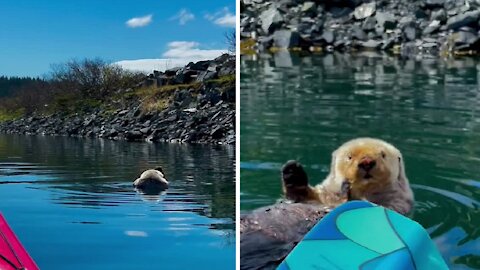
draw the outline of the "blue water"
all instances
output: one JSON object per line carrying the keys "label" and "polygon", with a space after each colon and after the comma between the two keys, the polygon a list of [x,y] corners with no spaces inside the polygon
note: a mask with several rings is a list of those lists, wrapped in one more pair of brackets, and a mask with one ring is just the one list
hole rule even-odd
{"label": "blue water", "polygon": [[[229,147],[164,144],[132,143],[58,137],[0,136],[0,210],[30,254],[41,269],[235,269],[235,196],[234,149]],[[132,189],[131,182],[144,170],[161,164],[172,187],[163,194],[144,195]]]}
{"label": "blue water", "polygon": [[241,126],[241,195],[240,204],[243,211],[274,203],[281,197],[280,166],[289,159],[297,159],[304,164],[312,184],[320,183],[328,174],[332,152],[344,142],[353,138],[366,136],[377,137],[392,143],[402,151],[405,162],[406,171],[415,195],[415,208],[411,217],[427,229],[451,269],[480,269],[480,60],[471,58],[447,59],[428,58],[403,59],[388,55],[368,52],[355,54],[330,54],[300,57],[286,52],[270,55],[244,56],[241,60]]}

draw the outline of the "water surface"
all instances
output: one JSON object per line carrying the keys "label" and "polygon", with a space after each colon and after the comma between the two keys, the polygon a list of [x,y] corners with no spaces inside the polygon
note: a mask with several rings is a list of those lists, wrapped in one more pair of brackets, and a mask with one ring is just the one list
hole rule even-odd
{"label": "water surface", "polygon": [[[131,143],[58,137],[0,135],[0,210],[24,245],[41,269],[235,269],[235,196],[234,149],[230,147],[170,144]],[[172,187],[163,194],[146,195],[136,192],[130,184],[144,169],[162,166]]]}
{"label": "water surface", "polygon": [[404,60],[383,55],[355,55],[330,54],[325,56],[303,57],[284,54],[243,57],[241,63],[241,208],[245,211],[273,203],[281,196],[279,167],[288,159],[299,159],[305,166],[312,183],[319,183],[328,173],[331,152],[347,140],[361,136],[379,137],[396,145],[403,152],[408,177],[413,185],[416,200],[415,209],[411,217],[427,228],[451,269],[480,269],[480,70],[480,62],[474,59],[438,60],[434,59]]}

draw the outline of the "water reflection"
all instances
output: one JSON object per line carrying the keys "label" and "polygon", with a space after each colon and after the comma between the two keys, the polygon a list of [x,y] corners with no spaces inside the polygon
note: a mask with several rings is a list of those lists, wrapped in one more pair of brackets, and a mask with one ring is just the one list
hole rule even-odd
{"label": "water reflection", "polygon": [[480,62],[474,59],[402,59],[383,54],[365,53],[355,55],[333,54],[311,57],[300,57],[286,52],[282,54],[241,57],[241,178],[241,208],[247,210],[275,202],[280,196],[279,166],[288,159],[298,159],[305,164],[312,182],[317,183],[327,175],[330,159],[330,153],[342,143],[354,137],[365,136],[379,137],[393,143],[403,152],[407,170],[416,198],[416,207],[412,217],[426,227],[441,247],[442,253],[453,269],[480,269],[480,169],[478,165],[480,158],[480,121],[478,109],[480,104]]}
{"label": "water reflection", "polygon": [[[58,137],[0,135],[0,193],[2,197],[0,208],[41,267],[48,269],[80,269],[99,269],[105,265],[114,266],[118,257],[109,246],[114,243],[124,245],[125,252],[129,251],[129,259],[122,259],[124,265],[118,269],[142,269],[146,267],[171,265],[185,269],[197,264],[206,265],[217,263],[216,269],[234,268],[235,258],[235,178],[234,164],[235,154],[233,147],[171,144],[131,143]],[[131,183],[146,169],[158,167],[163,167],[171,185],[168,190],[153,195],[135,191]],[[79,245],[76,238],[83,233],[88,239],[83,246],[88,247],[78,256],[85,257],[103,254],[97,263],[80,262],[72,264],[69,260],[69,250]],[[167,247],[170,252],[144,254],[138,244],[160,252]],[[177,262],[187,249],[193,255],[192,260]],[[65,260],[56,261],[52,259],[52,250],[65,256]],[[38,221],[34,226],[26,218],[25,212]],[[47,252],[41,246],[59,244]],[[60,230],[65,235],[53,241]],[[34,233],[45,229],[41,238]],[[200,243],[211,246],[204,249],[199,247]],[[108,235],[110,244],[102,244]],[[223,255],[222,260],[215,257],[218,252]],[[145,261],[138,263],[138,256],[144,257]],[[148,239],[140,243],[134,241],[141,238]],[[160,239],[162,244],[158,247],[153,247]],[[92,238],[91,234],[105,236]]]}

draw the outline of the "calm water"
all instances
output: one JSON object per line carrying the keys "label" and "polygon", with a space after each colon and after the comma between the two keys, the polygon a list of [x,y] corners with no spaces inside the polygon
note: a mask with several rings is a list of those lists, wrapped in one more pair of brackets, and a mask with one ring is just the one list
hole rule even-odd
{"label": "calm water", "polygon": [[[0,136],[0,210],[41,269],[231,269],[235,268],[235,235],[234,230],[235,208],[234,149],[214,146],[193,146],[170,144],[131,143],[56,137]],[[163,167],[172,187],[164,194],[147,196],[135,192],[130,183],[145,169],[154,167],[159,164]]]}
{"label": "calm water", "polygon": [[480,269],[480,62],[470,59],[444,61],[428,60],[418,61],[371,55],[357,56],[331,55],[299,58],[287,55],[263,56],[256,59],[242,57],[241,69],[241,209],[245,211],[275,202],[281,196],[279,166],[288,159],[298,159],[304,164],[312,182],[318,183],[327,175],[331,152],[345,141],[358,136],[379,137],[396,145],[404,154],[406,169],[416,197],[416,208],[411,217],[427,228],[444,257],[452,269]]}

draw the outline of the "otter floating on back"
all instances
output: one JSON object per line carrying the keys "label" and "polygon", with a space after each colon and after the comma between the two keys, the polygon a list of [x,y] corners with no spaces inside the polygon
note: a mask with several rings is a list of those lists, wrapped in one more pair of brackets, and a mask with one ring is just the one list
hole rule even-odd
{"label": "otter floating on back", "polygon": [[135,188],[147,191],[156,190],[163,190],[167,189],[169,184],[165,177],[163,170],[161,167],[159,167],[155,169],[150,169],[143,172],[140,177],[133,182],[133,185]]}
{"label": "otter floating on back", "polygon": [[411,211],[414,201],[413,193],[405,173],[403,158],[399,150],[392,145],[381,140],[369,138],[359,138],[347,142],[333,152],[330,172],[326,179],[319,185],[313,187],[309,183],[308,176],[301,164],[295,161],[289,161],[282,167],[282,185],[285,198],[288,199],[287,203],[279,203],[258,209],[240,218],[240,257],[242,270],[275,269],[278,265],[313,226],[330,211],[337,206],[349,200],[366,200],[394,210],[405,215]]}

